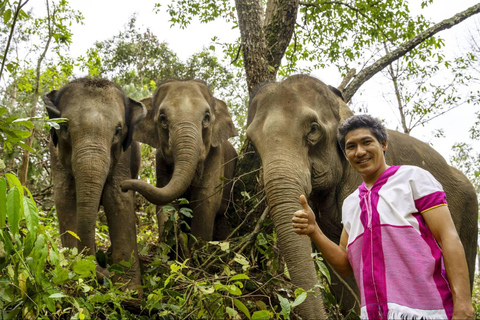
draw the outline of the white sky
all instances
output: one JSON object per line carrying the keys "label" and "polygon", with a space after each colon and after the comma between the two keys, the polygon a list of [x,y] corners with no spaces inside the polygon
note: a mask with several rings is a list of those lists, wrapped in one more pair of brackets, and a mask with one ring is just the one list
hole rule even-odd
{"label": "white sky", "polygon": [[[233,29],[221,19],[209,24],[194,23],[183,31],[177,27],[170,28],[166,11],[168,0],[69,0],[70,4],[73,8],[82,12],[85,18],[84,25],[73,26],[73,43],[71,47],[71,56],[76,57],[84,54],[97,41],[102,41],[117,35],[124,27],[133,13],[138,13],[137,26],[150,29],[160,40],[168,43],[170,48],[184,61],[193,54],[210,45],[212,36],[218,36],[222,42],[233,42],[239,35],[239,29]],[[471,106],[463,106],[431,122],[427,127],[413,130],[412,135],[426,142],[430,142],[448,160],[451,154],[451,146],[456,142],[463,142],[472,143],[468,138],[468,130],[475,121],[474,112],[478,109]],[[386,119],[388,128],[395,129],[399,124],[390,107],[382,96],[384,92],[392,89],[385,87],[385,81],[377,81],[379,77],[375,77],[364,85],[354,98],[368,106],[369,112],[378,117]],[[477,1],[456,0],[436,0],[434,4],[423,14],[438,22],[473,5]],[[449,30],[443,31],[439,35],[445,39],[447,44],[446,49],[450,52],[458,52],[467,47],[468,27],[474,25],[474,19],[480,22],[480,14]],[[339,73],[326,73],[312,74],[326,83],[335,86],[340,85],[341,79]],[[432,131],[438,128],[444,128],[446,138],[440,139],[432,139]],[[162,2],[161,14],[154,14],[154,6],[156,2]],[[31,1],[29,5],[39,7],[39,1]],[[419,4],[421,0],[411,0],[411,2]],[[478,152],[480,147],[475,146]]]}

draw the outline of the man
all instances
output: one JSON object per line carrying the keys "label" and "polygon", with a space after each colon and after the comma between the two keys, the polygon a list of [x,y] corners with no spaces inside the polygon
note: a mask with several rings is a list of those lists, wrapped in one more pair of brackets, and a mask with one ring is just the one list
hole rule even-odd
{"label": "man", "polygon": [[309,236],[332,267],[343,276],[354,274],[361,293],[361,319],[474,319],[474,310],[471,303],[469,277],[464,250],[453,223],[442,187],[429,172],[414,166],[388,166],[385,161],[385,152],[387,148],[387,133],[380,121],[367,115],[357,115],[348,119],[339,127],[338,136],[339,144],[351,166],[360,173],[364,181],[355,192],[345,199],[342,210],[342,222],[344,226],[339,245],[328,239],[315,222],[315,217],[304,196],[299,197],[303,210],[295,212],[292,220],[294,232]]}

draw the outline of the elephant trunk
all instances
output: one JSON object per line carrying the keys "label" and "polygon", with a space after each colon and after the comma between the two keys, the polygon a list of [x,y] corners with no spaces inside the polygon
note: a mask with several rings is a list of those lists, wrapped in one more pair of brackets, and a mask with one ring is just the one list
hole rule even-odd
{"label": "elephant trunk", "polygon": [[80,239],[78,247],[79,250],[86,248],[86,254],[95,254],[95,235],[96,219],[105,182],[108,174],[110,161],[110,156],[109,149],[97,146],[93,147],[91,145],[75,149],[72,155],[72,168],[75,178],[77,201],[77,234]]}
{"label": "elephant trunk", "polygon": [[[280,251],[285,259],[293,284],[306,290],[314,289],[317,293],[316,297],[310,293],[305,302],[297,307],[303,319],[327,319],[321,295],[318,288],[314,288],[318,281],[314,263],[311,256],[312,250],[311,241],[308,236],[302,236],[297,234],[293,231],[292,222],[293,212],[303,209],[299,202],[299,196],[304,193],[307,197],[310,192],[311,184],[309,171],[305,171],[298,174],[299,163],[299,159],[286,159],[284,154],[281,161],[276,157],[262,159],[264,166],[264,180],[265,190],[270,210],[270,214],[275,226]],[[303,168],[309,168],[305,164]]]}
{"label": "elephant trunk", "polygon": [[170,202],[180,197],[187,189],[190,185],[195,175],[203,145],[201,133],[199,129],[190,122],[183,122],[172,127],[170,131],[170,141],[174,165],[174,169],[172,177],[168,184],[162,188],[158,188],[142,181],[136,180],[127,180],[122,182],[121,186],[123,191],[132,190],[136,191],[143,195],[149,201],[158,205],[162,205]]}

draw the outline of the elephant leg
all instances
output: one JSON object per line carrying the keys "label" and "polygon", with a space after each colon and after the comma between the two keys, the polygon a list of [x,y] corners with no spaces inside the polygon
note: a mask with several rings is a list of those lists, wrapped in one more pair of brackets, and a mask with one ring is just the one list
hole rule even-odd
{"label": "elephant leg", "polygon": [[71,231],[77,235],[77,220],[76,197],[76,190],[75,181],[72,175],[71,175],[60,165],[54,149],[51,152],[51,158],[52,174],[54,194],[54,200],[57,214],[62,245],[63,247],[74,248],[78,247],[78,240],[71,234],[66,231]]}
{"label": "elephant leg", "polygon": [[[156,157],[156,178],[157,182],[156,185],[158,188],[162,188],[166,186],[170,180],[173,172],[173,168],[165,162],[164,158],[162,157],[160,152],[157,152]],[[163,205],[157,205],[156,209],[157,211],[156,215],[157,217],[158,226],[159,242],[165,242],[164,236],[165,224],[168,219],[166,214],[163,209]]]}
{"label": "elephant leg", "polygon": [[[125,268],[125,273],[121,275],[115,275],[113,278],[114,282],[124,283],[125,287],[131,289],[137,289],[141,284],[140,266],[138,252],[136,237],[136,222],[134,202],[134,193],[130,191],[123,193],[120,187],[120,182],[129,177],[122,177],[114,176],[111,180],[107,180],[102,201],[107,218],[111,243],[113,263],[121,265],[121,261],[131,262],[130,266]],[[139,296],[143,292],[139,289]]]}
{"label": "elephant leg", "polygon": [[211,241],[213,238],[215,219],[221,205],[223,196],[223,183],[221,177],[223,177],[224,173],[222,158],[219,148],[212,148],[206,160],[201,185],[193,187],[191,194],[195,196],[191,200],[190,205],[193,212],[193,216],[191,224],[191,231],[194,236],[199,237],[206,241]]}
{"label": "elephant leg", "polygon": [[211,199],[199,198],[200,199],[191,201],[192,208],[193,212],[193,217],[191,223],[191,232],[195,237],[200,238],[206,241],[212,240],[213,236],[215,217],[218,207]]}

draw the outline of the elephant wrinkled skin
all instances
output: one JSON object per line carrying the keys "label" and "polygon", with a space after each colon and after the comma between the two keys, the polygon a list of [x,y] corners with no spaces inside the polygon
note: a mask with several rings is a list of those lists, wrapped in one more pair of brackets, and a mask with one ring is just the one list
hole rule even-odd
{"label": "elephant wrinkled skin", "polygon": [[[318,224],[327,236],[338,244],[342,230],[341,219],[341,211],[343,200],[361,184],[362,180],[359,174],[351,168],[341,151],[336,140],[336,134],[339,123],[353,114],[343,101],[339,91],[308,75],[297,75],[288,78],[282,82],[263,84],[251,98],[248,118],[247,137],[251,140],[259,154],[262,161],[264,176],[263,180],[272,218],[277,232],[279,247],[287,263],[288,269],[294,284],[306,290],[313,288],[317,281],[314,265],[311,258],[311,249],[309,237],[294,234],[291,221],[294,212],[301,209],[298,197],[302,194],[307,195],[310,205],[317,214]],[[477,200],[475,191],[472,185],[462,173],[447,164],[443,157],[428,145],[410,136],[394,131],[388,130],[389,140],[386,160],[388,165],[416,165],[431,172],[444,188],[454,222],[465,249],[471,280],[473,280],[477,240]],[[316,299],[312,297],[299,307],[302,317],[307,319],[318,318],[325,318],[325,313],[320,317],[319,310],[323,308],[320,294]],[[338,300],[342,299],[344,310],[353,307],[355,300],[352,295],[340,286],[333,286]],[[357,291],[353,276],[346,279]]]}
{"label": "elephant wrinkled skin", "polygon": [[[95,227],[99,206],[103,204],[109,227],[113,263],[118,264],[122,261],[132,261],[131,267],[125,270],[125,275],[113,277],[113,282],[124,283],[126,288],[135,289],[141,285],[141,279],[136,239],[136,223],[133,192],[125,193],[121,191],[120,182],[137,176],[140,163],[140,151],[138,142],[132,142],[133,132],[138,123],[146,116],[146,110],[142,104],[126,97],[118,87],[107,80],[82,78],[72,81],[59,90],[53,90],[43,97],[50,119],[59,118],[68,118],[67,122],[61,124],[59,129],[51,129],[50,153],[55,203],[59,222],[62,245],[71,248],[86,249],[87,254],[95,255]],[[72,231],[78,235],[79,241],[66,231]],[[103,273],[99,265],[96,270]]]}
{"label": "elephant wrinkled skin", "polygon": [[[169,80],[160,84],[152,97],[142,100],[148,111],[146,117],[140,124],[134,135],[134,139],[157,148],[156,159],[157,188],[140,180],[130,180],[122,182],[122,190],[135,190],[151,202],[158,205],[164,205],[182,196],[189,200],[193,215],[191,226],[192,234],[205,240],[213,240],[215,219],[222,218],[227,207],[231,188],[230,180],[233,177],[237,153],[227,139],[237,134],[225,103],[213,97],[211,91],[203,82],[196,80]],[[163,229],[164,216],[160,209],[158,215],[160,234]]]}

